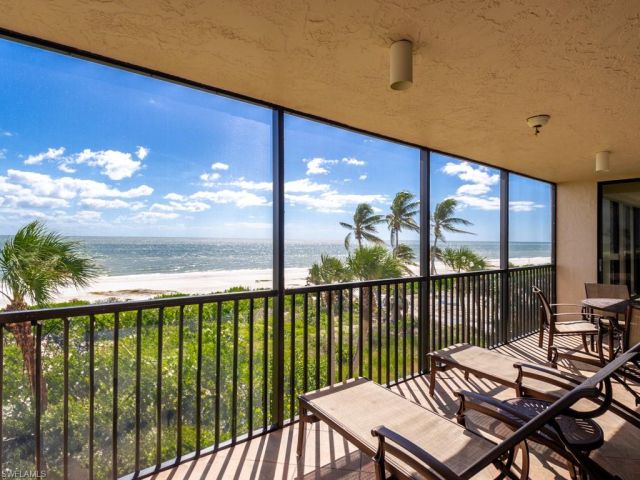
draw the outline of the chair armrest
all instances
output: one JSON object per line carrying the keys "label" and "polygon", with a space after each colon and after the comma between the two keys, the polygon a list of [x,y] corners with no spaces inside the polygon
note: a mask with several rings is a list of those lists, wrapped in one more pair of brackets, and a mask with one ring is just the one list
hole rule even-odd
{"label": "chair armrest", "polygon": [[[456,393],[460,399],[460,406],[457,415],[458,423],[464,423],[462,419],[466,410],[473,410],[488,416],[496,420],[501,422],[516,431],[535,417],[507,403],[481,393],[465,391],[460,391]],[[555,438],[555,434],[551,425],[542,425],[536,434],[551,439]],[[499,411],[505,412],[509,415],[516,418],[511,418]]]}
{"label": "chair armrest", "polygon": [[606,331],[607,330],[622,330],[619,323],[617,318],[613,316],[609,317],[602,317],[598,318],[598,327]]}
{"label": "chair armrest", "polygon": [[552,315],[557,316],[567,316],[574,315],[572,316],[591,317],[596,319],[603,318],[609,318],[602,315],[589,313],[577,312],[563,312],[559,313],[555,313]]}
{"label": "chair armrest", "polygon": [[[402,435],[382,425],[372,429],[371,434],[379,440],[377,453],[375,459],[380,465],[384,465],[385,454],[385,450],[389,450],[393,454],[398,456],[406,460],[411,461],[410,455],[416,458],[445,479],[450,479],[454,480],[460,478],[456,473],[445,464],[437,459],[426,451]],[[385,449],[385,441],[389,441],[396,445],[388,445]]]}
{"label": "chair armrest", "polygon": [[[515,417],[525,423],[532,418],[518,409],[512,406],[485,394],[467,391],[459,391],[455,393],[460,399],[460,405],[459,414],[464,413],[466,410],[471,409],[478,411],[518,429],[524,423],[518,423],[498,413],[498,409],[504,411]],[[483,404],[488,406],[493,408],[483,408]]]}
{"label": "chair armrest", "polygon": [[544,382],[564,389],[568,391],[581,384],[584,379],[578,377],[570,374],[565,373],[553,368],[537,365],[517,362],[514,366],[518,372],[516,383],[521,390],[524,379],[529,378]]}
{"label": "chair armrest", "polygon": [[554,303],[550,304],[551,307],[558,306],[573,306],[581,308],[583,307],[583,305],[568,303]]}

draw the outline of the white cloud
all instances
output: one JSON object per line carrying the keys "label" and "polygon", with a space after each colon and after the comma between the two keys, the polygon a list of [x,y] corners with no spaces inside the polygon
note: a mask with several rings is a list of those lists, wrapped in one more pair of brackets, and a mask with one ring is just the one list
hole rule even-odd
{"label": "white cloud", "polygon": [[330,165],[339,163],[337,160],[329,160],[319,157],[311,159],[302,159],[307,164],[307,168],[306,175],[328,174],[329,170],[322,165]]}
{"label": "white cloud", "polygon": [[497,197],[481,197],[469,195],[457,195],[453,197],[463,206],[466,206],[476,208],[483,210],[500,210],[500,199]]}
{"label": "white cloud", "polygon": [[203,184],[203,185],[208,186],[214,186],[216,181],[220,178],[220,174],[218,173],[203,173],[199,177]]}
{"label": "white cloud", "polygon": [[35,195],[65,199],[72,199],[77,197],[86,198],[133,198],[152,195],[154,189],[144,184],[128,190],[119,190],[104,183],[95,181],[68,177],[53,178],[49,175],[19,170],[9,169],[6,177],[0,177],[9,183],[21,185]]}
{"label": "white cloud", "polygon": [[229,169],[229,165],[221,162],[216,162],[211,165],[211,169],[214,170],[223,170],[225,171]]}
{"label": "white cloud", "polygon": [[379,203],[386,202],[388,198],[384,195],[374,194],[369,195],[353,194],[341,194],[334,190],[324,192],[317,196],[306,194],[299,195],[285,194],[285,199],[292,205],[301,205],[319,212],[328,213],[345,213],[345,206],[363,203]]}
{"label": "white cloud", "polygon": [[290,181],[285,183],[285,192],[292,193],[302,193],[323,192],[328,191],[331,187],[327,184],[323,184],[317,183],[312,181],[307,178],[302,179]]}
{"label": "white cloud", "polygon": [[0,136],[11,137],[15,134],[9,131],[4,130],[0,130]]}
{"label": "white cloud", "polygon": [[196,192],[189,197],[196,200],[204,200],[219,204],[233,204],[239,208],[244,208],[252,206],[265,206],[271,204],[266,198],[247,191],[219,190],[221,191],[204,191]]}
{"label": "white cloud", "polygon": [[142,146],[138,146],[136,151],[136,155],[138,159],[143,160],[147,157],[150,151],[150,149]]}
{"label": "white cloud", "polygon": [[171,201],[167,204],[154,203],[151,207],[149,211],[158,211],[171,212],[178,211],[197,212],[201,212],[209,209],[211,207],[209,205],[203,202],[195,201],[186,201],[182,202],[176,201]]}
{"label": "white cloud", "polygon": [[185,199],[185,198],[183,195],[175,193],[170,193],[166,195],[165,194],[164,199],[174,201],[181,201]]}
{"label": "white cloud", "polygon": [[72,167],[70,163],[65,162],[61,162],[58,166],[59,170],[65,173],[75,173],[76,169]]}
{"label": "white cloud", "polygon": [[358,166],[363,166],[367,163],[365,161],[354,158],[346,158],[346,157],[342,159],[342,162],[349,165]]}
{"label": "white cloud", "polygon": [[35,192],[31,189],[11,180],[7,177],[0,177],[0,204],[4,209],[5,207],[12,208],[22,207],[41,208],[67,208],[69,204],[68,200],[54,195],[46,195]]}
{"label": "white cloud", "polygon": [[452,197],[458,201],[461,207],[469,207],[478,209],[491,211],[500,209],[500,202],[499,197],[492,196],[488,196],[492,189],[492,186],[498,183],[500,179],[499,173],[492,174],[489,168],[481,165],[475,166],[465,160],[458,162],[447,162],[441,170],[446,174],[452,176],[457,176],[461,181],[466,182],[457,189],[456,195]]}
{"label": "white cloud", "polygon": [[121,180],[125,178],[129,178],[136,172],[141,169],[143,159],[148,155],[149,149],[145,147],[139,146],[135,154],[139,160],[134,160],[131,153],[123,152],[115,150],[106,150],[94,151],[87,149],[75,154],[65,156],[65,147],[54,148],[50,148],[45,152],[34,155],[29,155],[23,164],[32,165],[40,164],[45,160],[52,160],[57,162],[60,170],[66,173],[75,173],[75,169],[72,165],[81,164],[86,164],[92,167],[101,167],[100,173],[107,176],[112,180]]}
{"label": "white cloud", "polygon": [[468,161],[463,161],[458,163],[452,162],[448,162],[441,170],[448,175],[457,176],[460,180],[474,184],[480,184],[490,186],[498,183],[500,178],[499,174],[491,174],[488,168],[484,166],[473,167]]}
{"label": "white cloud", "polygon": [[532,201],[509,201],[509,210],[517,212],[527,212],[532,211],[535,209],[544,208],[544,206],[536,203]]}
{"label": "white cloud", "polygon": [[219,185],[228,186],[232,186],[240,188],[245,190],[271,191],[273,187],[271,182],[257,182],[243,179],[245,178],[243,176],[237,180],[221,183]]}
{"label": "white cloud", "polygon": [[64,155],[65,149],[63,146],[58,148],[50,148],[45,152],[40,153],[35,155],[29,155],[24,162],[25,165],[34,165],[42,163],[45,160],[53,160],[61,158]]}
{"label": "white cloud", "polygon": [[103,209],[124,209],[139,210],[145,207],[144,203],[140,202],[129,202],[119,199],[109,199],[109,200],[98,198],[87,198],[81,200],[78,204],[92,208]]}
{"label": "white cloud", "polygon": [[6,148],[2,148],[1,150],[0,148],[0,160],[2,160],[6,158],[7,149]]}
{"label": "white cloud", "polygon": [[169,220],[174,219],[179,217],[179,214],[175,213],[170,213],[150,211],[146,211],[144,212],[140,212],[132,217],[131,216],[131,220],[142,223],[155,223],[160,220]]}
{"label": "white cloud", "polygon": [[72,223],[93,223],[101,221],[101,213],[96,211],[84,210],[76,213],[72,215],[64,217],[64,221],[65,220]]}
{"label": "white cloud", "polygon": [[131,177],[137,171],[141,169],[142,161],[133,160],[131,153],[129,153],[113,150],[109,150],[93,151],[89,149],[85,149],[80,153],[75,156],[75,163],[81,164],[86,162],[89,166],[96,167],[94,166],[102,167],[101,173],[113,180],[120,180]]}
{"label": "white cloud", "polygon": [[457,189],[456,193],[459,195],[483,195],[490,192],[491,188],[490,186],[483,184],[464,184]]}
{"label": "white cloud", "polygon": [[367,179],[369,177],[365,174],[359,176],[359,180],[363,181]]}

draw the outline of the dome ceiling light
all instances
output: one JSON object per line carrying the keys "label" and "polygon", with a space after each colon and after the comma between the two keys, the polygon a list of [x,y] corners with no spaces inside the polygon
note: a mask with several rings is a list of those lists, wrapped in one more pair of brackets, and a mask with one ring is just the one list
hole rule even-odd
{"label": "dome ceiling light", "polygon": [[535,130],[536,137],[539,133],[541,128],[548,123],[550,119],[550,115],[544,114],[540,114],[538,115],[532,116],[526,119],[528,125]]}

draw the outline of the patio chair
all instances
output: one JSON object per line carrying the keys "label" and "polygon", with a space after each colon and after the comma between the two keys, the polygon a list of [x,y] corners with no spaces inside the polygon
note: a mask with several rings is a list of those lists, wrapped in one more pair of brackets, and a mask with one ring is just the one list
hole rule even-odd
{"label": "patio chair", "polygon": [[[585,293],[587,299],[597,298],[610,299],[619,299],[622,301],[627,301],[631,298],[627,284],[611,284],[585,283]],[[624,341],[625,331],[625,323],[626,317],[624,312],[618,313],[607,311],[602,311],[601,315],[605,318],[604,323],[609,327],[607,338],[610,361],[613,357],[615,349],[614,345],[617,338],[620,342],[621,348]]]}
{"label": "patio chair", "polygon": [[[533,292],[538,298],[541,304],[540,315],[539,348],[543,348],[544,332],[548,330],[547,355],[547,359],[551,360],[551,350],[556,336],[580,336],[586,353],[589,352],[587,337],[594,339],[598,336],[598,345],[601,346],[601,337],[602,333],[598,323],[598,321],[602,316],[581,311],[562,313],[557,312],[557,306],[571,306],[581,308],[580,306],[572,304],[550,304],[542,290],[535,286],[532,286]],[[592,322],[584,319],[594,320]]]}
{"label": "patio chair", "polygon": [[630,297],[629,290],[627,285],[609,284],[585,283],[585,290],[586,298],[612,298],[624,300],[628,300]]}
{"label": "patio chair", "polygon": [[[552,346],[552,358],[549,369],[546,365],[534,365],[529,362],[525,364],[522,360],[499,352],[463,343],[428,353],[430,368],[429,395],[434,396],[437,383],[437,373],[453,369],[462,370],[467,381],[470,373],[479,378],[486,379],[509,388],[513,388],[517,397],[527,397],[547,401],[557,400],[569,390],[584,381],[584,377],[557,370],[558,358],[565,358],[585,362],[600,368],[604,365],[599,358],[577,357],[572,350]],[[640,415],[614,399],[611,408],[612,412],[640,429]],[[636,322],[639,328],[631,330],[637,334],[633,339],[635,345],[640,342],[640,309],[637,310]],[[624,387],[626,378],[616,378]],[[636,397],[635,391],[631,394]],[[527,370],[525,365],[530,366]]]}
{"label": "patio chair", "polygon": [[[561,426],[565,418],[589,422],[609,409],[613,397],[610,377],[621,367],[638,358],[639,344],[570,390],[559,399],[540,408],[527,410],[483,395],[461,392],[467,409],[480,405],[477,410],[507,425],[513,432],[499,443],[495,443],[366,379],[359,378],[300,396],[300,426],[297,452],[299,457],[303,451],[306,423],[322,420],[366,454],[373,455],[376,466],[376,477],[381,480],[387,471],[398,478],[423,478],[450,479],[489,478],[487,468],[494,465],[500,472],[497,478],[527,478],[529,462],[527,442],[541,440],[552,442],[556,451],[560,451],[584,477],[608,480],[617,478],[591,459],[583,445],[569,437]],[[516,448],[523,448],[523,459],[519,474],[512,470]],[[573,410],[574,405],[584,399],[594,401],[597,405],[592,409]]]}
{"label": "patio chair", "polygon": [[[513,365],[523,363],[521,359],[507,355],[491,350],[465,343],[459,343],[427,354],[430,368],[429,395],[434,396],[437,383],[437,373],[453,369],[462,370],[467,381],[470,373],[479,378],[486,379],[515,390],[518,396],[529,396],[547,398],[553,394],[557,398],[566,392],[545,381],[528,378],[526,382],[519,381],[518,371]],[[584,378],[574,376],[578,381]]]}

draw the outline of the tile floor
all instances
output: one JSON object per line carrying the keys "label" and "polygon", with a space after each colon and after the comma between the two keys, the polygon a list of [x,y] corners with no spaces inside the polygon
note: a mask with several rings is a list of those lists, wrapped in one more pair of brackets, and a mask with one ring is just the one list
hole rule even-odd
{"label": "tile floor", "polygon": [[[372,461],[321,422],[308,427],[304,454],[298,462],[295,452],[298,430],[297,424],[181,465],[173,469],[161,472],[150,478],[157,480],[252,479],[375,479]],[[451,419],[454,415],[458,405],[453,392],[462,389],[485,392],[498,398],[508,398],[514,395],[512,391],[488,381],[478,379],[472,376],[467,382],[459,371],[440,373],[435,397],[428,396],[428,377],[424,376],[406,382],[393,389],[410,399]],[[602,465],[626,479],[640,478],[640,430],[627,424],[618,417],[607,414],[599,419],[606,435],[606,444],[593,455]],[[537,480],[569,478],[563,460],[544,447],[532,445],[532,462],[530,478]],[[500,352],[527,360],[539,362],[544,360],[544,352],[537,347],[537,337],[531,336],[499,348]],[[566,362],[560,368],[578,373],[587,373],[591,369],[582,364]],[[624,391],[616,392],[624,402],[633,405],[631,395]],[[484,431],[492,427],[477,422],[477,427]],[[572,340],[560,340],[566,345],[572,345]]]}

